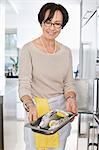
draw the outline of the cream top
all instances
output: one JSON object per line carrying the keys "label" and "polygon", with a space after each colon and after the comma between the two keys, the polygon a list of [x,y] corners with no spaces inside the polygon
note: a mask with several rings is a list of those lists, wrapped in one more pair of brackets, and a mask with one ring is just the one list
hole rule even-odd
{"label": "cream top", "polygon": [[74,91],[75,93],[75,89],[73,85],[72,68],[72,58],[71,54],[70,49],[65,46],[61,44],[61,46],[59,50],[55,53],[53,54],[49,54],[44,52],[40,49],[36,47],[32,41],[22,46],[24,47],[20,50],[19,57],[19,95],[21,99],[23,95],[28,95],[32,98],[36,96],[43,98],[49,98],[60,95],[61,94],[65,94],[70,91]]}

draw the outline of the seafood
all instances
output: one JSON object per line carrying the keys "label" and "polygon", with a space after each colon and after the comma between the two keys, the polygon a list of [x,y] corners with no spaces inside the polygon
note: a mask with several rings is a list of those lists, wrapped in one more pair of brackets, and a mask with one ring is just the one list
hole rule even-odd
{"label": "seafood", "polygon": [[50,130],[51,129],[58,128],[56,127],[60,126],[60,124],[64,121],[64,117],[66,119],[67,116],[68,118],[69,114],[70,113],[58,110],[54,110],[56,111],[51,111],[46,114],[43,116],[39,125],[40,128],[46,128]]}

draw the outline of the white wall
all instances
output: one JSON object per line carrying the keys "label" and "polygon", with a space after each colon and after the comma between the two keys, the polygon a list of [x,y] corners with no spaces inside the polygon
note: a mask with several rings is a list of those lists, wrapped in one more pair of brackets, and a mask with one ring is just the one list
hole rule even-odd
{"label": "white wall", "polygon": [[[6,26],[8,29],[11,25],[11,28],[15,28],[15,25],[17,28],[17,47],[20,48],[27,42],[32,40],[33,39],[37,37],[41,34],[41,29],[37,19],[38,18],[37,14],[38,15],[39,10],[41,7],[45,2],[41,0],[39,0],[31,4],[32,6],[33,4],[33,9],[21,10],[19,15],[15,15],[15,17],[14,18],[14,14],[6,14]],[[58,38],[56,39],[58,40],[64,44],[71,48],[73,57],[73,65],[74,71],[75,71],[79,62],[79,49],[80,27],[80,8],[79,4],[67,4],[65,0],[58,0],[54,2],[60,3],[68,10],[70,19],[67,25],[62,31]],[[27,8],[31,6],[29,3],[24,4],[27,5]],[[46,0],[47,3],[50,0]]]}

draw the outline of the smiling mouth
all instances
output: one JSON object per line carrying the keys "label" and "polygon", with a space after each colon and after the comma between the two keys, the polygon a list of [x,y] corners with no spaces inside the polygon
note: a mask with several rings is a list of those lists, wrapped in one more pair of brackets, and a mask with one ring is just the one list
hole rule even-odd
{"label": "smiling mouth", "polygon": [[46,32],[50,35],[55,35],[55,33],[51,32]]}

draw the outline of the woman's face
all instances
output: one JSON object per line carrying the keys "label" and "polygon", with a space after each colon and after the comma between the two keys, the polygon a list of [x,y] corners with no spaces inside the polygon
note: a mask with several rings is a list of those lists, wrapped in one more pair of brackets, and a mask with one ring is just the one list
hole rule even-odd
{"label": "woman's face", "polygon": [[[49,20],[44,23],[44,21],[42,22],[42,26],[43,36],[48,39],[52,40],[56,38],[59,34],[61,30],[62,26],[61,26],[63,21],[63,17],[61,11],[57,10],[56,10],[53,17],[51,21]],[[49,10],[47,10],[45,16],[44,20],[46,20],[49,14]]]}

